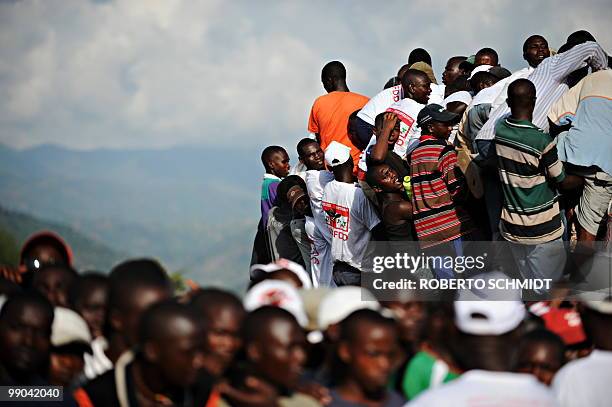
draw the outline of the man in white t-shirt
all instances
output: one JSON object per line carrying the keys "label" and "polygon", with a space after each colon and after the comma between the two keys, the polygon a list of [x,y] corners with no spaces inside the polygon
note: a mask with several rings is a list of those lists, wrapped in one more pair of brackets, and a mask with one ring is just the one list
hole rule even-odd
{"label": "man in white t-shirt", "polygon": [[360,285],[361,279],[361,263],[373,230],[376,226],[380,224],[380,220],[373,206],[356,183],[352,173],[353,161],[348,148],[340,143],[331,143],[325,151],[325,159],[328,167],[332,168],[335,179],[326,184],[324,189],[322,201],[322,209],[325,215],[326,222],[331,238],[331,256],[333,264],[333,279],[337,286],[350,285]]}
{"label": "man in white t-shirt", "polygon": [[455,322],[459,336],[456,340],[456,356],[462,368],[466,370],[460,377],[440,387],[424,392],[407,406],[420,407],[431,406],[439,407],[450,406],[455,407],[488,406],[520,407],[525,406],[552,407],[557,405],[551,391],[529,374],[511,372],[514,355],[515,344],[522,332],[521,326],[526,313],[523,303],[519,301],[469,301],[457,300],[455,304]]}
{"label": "man in white t-shirt", "polygon": [[368,144],[373,133],[373,129],[375,125],[375,119],[377,115],[384,112],[393,104],[398,102],[404,98],[404,92],[401,84],[385,89],[370,99],[362,109],[357,114],[355,125],[356,135],[360,142],[364,145]]}
{"label": "man in white t-shirt", "polygon": [[418,146],[420,134],[420,128],[417,127],[416,119],[420,111],[428,102],[431,91],[431,82],[428,76],[424,72],[417,70],[409,69],[402,78],[402,86],[405,94],[405,98],[391,105],[387,110],[396,114],[400,120],[400,135],[395,145],[394,150],[400,157],[405,158]]}
{"label": "man in white t-shirt", "polygon": [[582,322],[585,332],[595,347],[589,356],[570,362],[558,371],[553,381],[552,386],[560,405],[564,407],[602,407],[612,405],[612,301],[609,297],[599,301],[593,301],[592,294],[584,294],[591,299],[583,302],[579,309]]}
{"label": "man in white t-shirt", "polygon": [[312,219],[312,223],[307,222],[306,227],[306,232],[308,236],[312,241],[311,250],[311,273],[314,287],[325,286],[335,286],[332,277],[331,244],[331,235],[327,226],[324,214],[322,208],[323,191],[325,186],[334,179],[333,173],[324,169],[320,170],[311,169],[306,171],[305,180],[310,201],[311,210],[313,215]]}

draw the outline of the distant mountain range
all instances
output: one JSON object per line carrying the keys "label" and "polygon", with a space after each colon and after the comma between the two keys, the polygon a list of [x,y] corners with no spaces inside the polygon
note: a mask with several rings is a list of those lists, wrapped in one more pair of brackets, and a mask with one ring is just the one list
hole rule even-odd
{"label": "distant mountain range", "polygon": [[[120,261],[126,258],[127,255],[116,252],[100,242],[92,239],[67,226],[43,220],[21,213],[0,208],[0,230],[3,235],[8,235],[12,238],[10,244],[14,251],[18,252],[22,243],[32,234],[41,230],[52,230],[62,236],[70,245],[75,255],[74,264],[76,268],[83,271],[102,270],[107,271]],[[18,260],[17,256],[11,259],[4,259],[15,265]]]}
{"label": "distant mountain range", "polygon": [[66,232],[73,231],[100,245],[100,258],[83,259],[83,263],[107,270],[115,261],[117,256],[155,256],[172,270],[179,270],[200,283],[239,288],[246,286],[251,246],[259,213],[259,191],[262,171],[258,151],[199,147],[185,147],[160,150],[119,151],[113,150],[76,151],[54,146],[42,146],[25,150],[16,150],[0,145],[0,206],[19,213],[3,211],[6,226],[17,239],[24,239],[23,233],[10,229],[16,226],[5,219],[29,215],[49,221]]}

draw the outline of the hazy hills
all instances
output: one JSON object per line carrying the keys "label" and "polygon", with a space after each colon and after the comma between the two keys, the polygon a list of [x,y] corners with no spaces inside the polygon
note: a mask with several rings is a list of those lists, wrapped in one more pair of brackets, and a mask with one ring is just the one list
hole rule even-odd
{"label": "hazy hills", "polygon": [[[155,256],[173,270],[182,270],[197,281],[232,287],[243,287],[246,283],[251,246],[259,211],[258,199],[262,172],[258,151],[217,149],[202,147],[128,151],[100,150],[82,152],[51,146],[44,146],[18,151],[0,145],[0,206],[64,225],[117,253],[133,256]],[[98,267],[107,267],[102,261]]]}

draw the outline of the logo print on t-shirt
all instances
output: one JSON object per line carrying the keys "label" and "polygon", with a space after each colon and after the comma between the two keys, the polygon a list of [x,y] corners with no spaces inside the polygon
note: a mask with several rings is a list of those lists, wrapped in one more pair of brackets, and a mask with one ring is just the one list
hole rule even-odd
{"label": "logo print on t-shirt", "polygon": [[325,216],[326,222],[332,231],[340,231],[348,233],[349,227],[349,220],[350,212],[348,208],[340,205],[323,201],[322,204],[323,211],[325,212]]}
{"label": "logo print on t-shirt", "polygon": [[413,118],[402,111],[395,109],[390,108],[386,111],[391,112],[396,114],[400,120],[400,134],[398,140],[396,141],[396,145],[401,147],[408,143],[409,134],[413,127],[415,121]]}

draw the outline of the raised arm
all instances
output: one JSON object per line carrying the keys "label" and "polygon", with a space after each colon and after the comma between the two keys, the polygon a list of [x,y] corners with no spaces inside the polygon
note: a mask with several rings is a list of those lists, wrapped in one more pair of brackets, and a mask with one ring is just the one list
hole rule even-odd
{"label": "raised arm", "polygon": [[569,50],[549,58],[549,60],[544,60],[541,65],[534,71],[533,76],[542,70],[548,71],[550,76],[560,82],[564,81],[567,76],[572,72],[584,66],[585,60],[588,65],[597,70],[605,68],[609,62],[606,54],[602,47],[597,42],[587,42],[575,46]]}
{"label": "raised arm", "polygon": [[387,155],[389,147],[389,143],[388,145],[390,135],[398,120],[398,119],[395,113],[388,112],[384,114],[383,125],[381,131],[377,135],[376,144],[373,146],[369,157],[373,165],[374,164],[379,164],[383,163]]}

